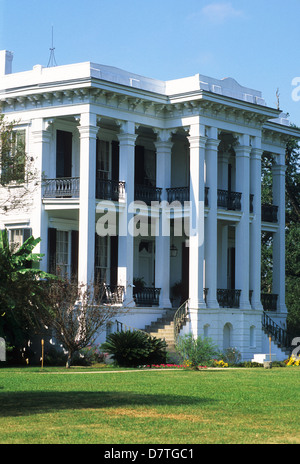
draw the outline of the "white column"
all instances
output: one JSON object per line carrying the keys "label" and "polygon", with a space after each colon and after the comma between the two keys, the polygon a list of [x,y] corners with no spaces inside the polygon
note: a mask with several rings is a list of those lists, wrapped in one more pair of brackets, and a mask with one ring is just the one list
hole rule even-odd
{"label": "white column", "polygon": [[218,147],[219,143],[217,129],[212,127],[210,130],[210,138],[207,139],[206,146],[206,184],[209,188],[209,209],[206,221],[205,252],[205,275],[206,273],[205,285],[208,289],[207,306],[211,308],[218,308],[219,306],[217,299],[217,255],[218,251],[217,246],[218,239],[217,234],[217,200],[218,178]]}
{"label": "white column", "polygon": [[203,275],[204,253],[204,196],[205,192],[204,181],[204,170],[205,148],[206,138],[204,134],[204,128],[200,123],[190,126],[190,135],[188,138],[190,145],[190,220],[189,224],[190,228],[189,233],[189,288],[190,308],[195,309],[206,308],[203,292]]}
{"label": "white column", "polygon": [[79,283],[88,284],[92,284],[94,280],[95,250],[95,235],[96,231],[95,224],[95,218],[96,204],[95,200],[96,178],[96,138],[99,128],[96,124],[97,120],[95,114],[89,113],[81,114],[79,130],[80,136],[80,189],[79,212],[79,252],[78,279]]}
{"label": "white column", "polygon": [[261,297],[261,158],[263,151],[260,147],[261,143],[261,139],[255,138],[254,144],[257,146],[252,148],[250,163],[250,190],[253,195],[253,217],[252,222],[250,225],[250,290],[252,290],[251,304],[252,308],[262,310]]}
{"label": "white column", "polygon": [[[166,235],[162,235],[164,230],[170,230],[169,218],[166,217],[166,211],[162,208],[160,212],[158,232],[155,243],[155,286],[161,288],[160,295],[160,306],[166,308],[172,307],[170,300],[170,234]],[[167,194],[166,189],[171,186],[171,152],[173,144],[170,140],[172,134],[169,131],[159,132],[158,140],[155,144],[156,148],[156,164],[157,168],[156,183],[157,187],[162,188],[162,202],[167,201]],[[168,221],[167,226],[163,225]]]}
{"label": "white column", "polygon": [[241,137],[242,144],[235,148],[236,156],[236,191],[242,193],[242,197],[241,201],[242,207],[242,216],[236,227],[236,256],[235,263],[236,267],[235,272],[235,288],[241,290],[240,303],[240,309],[251,309],[249,301],[249,268],[250,264],[249,247],[250,243],[249,224],[250,194],[250,154],[251,148],[249,145],[249,136],[245,135]]}
{"label": "white column", "polygon": [[[32,233],[35,238],[41,238],[41,242],[35,247],[35,252],[45,254],[40,264],[40,269],[44,271],[48,271],[47,266],[47,243],[48,220],[47,213],[42,202],[43,188],[41,181],[38,186],[39,187],[32,187],[33,191],[34,205],[35,212],[31,219]],[[33,156],[35,159],[35,167],[41,180],[43,172],[48,173],[48,166],[50,151],[50,147],[51,133],[48,129],[48,124],[42,119],[36,119],[32,121],[32,134],[34,145],[33,152]],[[33,182],[37,180],[35,178]]]}
{"label": "white column", "polygon": [[277,311],[283,313],[287,312],[285,301],[285,175],[286,167],[284,164],[284,151],[278,158],[278,164],[273,165],[272,171],[273,173],[273,203],[278,206],[278,231],[273,234],[273,293],[278,294]]}
{"label": "white column", "polygon": [[119,180],[125,182],[126,202],[126,206],[125,211],[120,212],[119,217],[119,234],[118,257],[118,285],[125,287],[125,293],[124,306],[134,306],[133,293],[134,251],[134,237],[128,229],[128,223],[133,217],[134,188],[135,158],[135,143],[137,136],[135,133],[135,124],[130,122],[124,122],[121,126],[120,133],[118,137],[120,145],[119,154]]}

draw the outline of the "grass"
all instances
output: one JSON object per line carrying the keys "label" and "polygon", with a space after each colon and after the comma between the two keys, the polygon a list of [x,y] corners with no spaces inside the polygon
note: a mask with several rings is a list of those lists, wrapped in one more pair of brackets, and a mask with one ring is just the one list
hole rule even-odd
{"label": "grass", "polygon": [[147,370],[77,369],[26,368],[20,369],[6,368],[0,369],[0,444],[7,444],[200,444],[263,444],[300,444],[299,422],[300,388],[300,367],[286,367],[267,370],[262,368],[218,369],[196,371],[184,370]]}

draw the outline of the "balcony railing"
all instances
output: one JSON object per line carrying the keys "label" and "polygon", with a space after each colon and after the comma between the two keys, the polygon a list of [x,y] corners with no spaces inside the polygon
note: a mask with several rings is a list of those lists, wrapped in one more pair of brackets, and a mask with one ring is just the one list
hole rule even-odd
{"label": "balcony railing", "polygon": [[151,205],[151,202],[160,202],[161,200],[161,196],[162,188],[160,188],[149,186],[136,184],[135,187],[135,200],[138,201],[142,201],[148,205]]}
{"label": "balcony railing", "polygon": [[[176,187],[174,188],[167,188],[167,200],[170,204],[174,201],[178,201],[178,202],[182,203],[185,201],[189,201],[190,199],[190,192],[189,187]],[[205,206],[208,206],[208,195],[209,187],[205,187]]]}
{"label": "balcony railing", "polygon": [[264,310],[267,311],[276,311],[277,309],[277,305],[278,295],[276,294],[266,293],[262,293],[261,296],[261,302]]}
{"label": "balcony railing", "polygon": [[46,179],[44,182],[44,189],[43,198],[79,198],[80,184],[79,177],[74,177],[70,178],[64,178]]}
{"label": "balcony railing", "polygon": [[277,212],[278,214],[278,206],[273,205],[263,204],[262,207],[262,221],[274,223],[277,223],[278,221],[278,217]]}
{"label": "balcony railing", "polygon": [[174,188],[167,188],[167,201],[170,203],[177,201],[181,203],[185,201],[189,201],[190,194],[189,193],[189,187],[176,187]]}
{"label": "balcony railing", "polygon": [[142,306],[148,307],[149,306],[158,306],[159,302],[160,288],[149,287],[145,287],[141,288],[134,287],[133,290],[133,296],[137,305]]}
{"label": "balcony railing", "polygon": [[118,201],[121,199],[125,198],[125,182],[112,180],[102,179],[96,178],[96,199],[102,199],[114,201]]}
{"label": "balcony railing", "polygon": [[239,211],[241,210],[241,198],[242,194],[238,192],[230,192],[232,191],[218,189],[218,207],[225,208],[228,210],[232,210]]}
{"label": "balcony railing", "polygon": [[124,287],[122,286],[114,286],[103,284],[102,302],[103,304],[114,305],[119,305],[123,303],[124,293]]}
{"label": "balcony railing", "polygon": [[227,308],[239,308],[241,290],[229,289],[217,289],[217,300],[220,306],[220,307]]}

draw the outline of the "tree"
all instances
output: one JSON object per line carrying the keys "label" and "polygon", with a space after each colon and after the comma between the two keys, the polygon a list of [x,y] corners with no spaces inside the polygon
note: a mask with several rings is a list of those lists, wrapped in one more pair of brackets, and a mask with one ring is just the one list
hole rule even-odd
{"label": "tree", "polygon": [[17,250],[9,244],[7,230],[0,230],[0,336],[9,335],[12,342],[19,341],[24,338],[24,333],[41,328],[39,313],[45,309],[45,303],[44,296],[46,283],[44,279],[55,277],[44,272],[36,267],[42,258],[42,254],[33,253],[33,249],[40,242],[40,238],[29,237]]}
{"label": "tree", "polygon": [[300,309],[299,305],[300,297],[300,209],[300,153],[298,141],[294,139],[290,139],[287,144],[285,160],[286,164],[286,301],[288,309],[288,330],[300,335]]}
{"label": "tree", "polygon": [[0,194],[0,207],[5,213],[9,210],[17,209],[22,203],[22,209],[32,201],[33,194],[38,186],[38,172],[34,165],[34,158],[26,153],[25,146],[25,131],[17,128],[17,121],[7,122],[3,114],[0,114],[0,185],[2,188]]}
{"label": "tree", "polygon": [[66,367],[69,368],[72,362],[73,355],[93,342],[95,337],[103,330],[108,322],[122,310],[119,307],[102,304],[104,288],[103,286],[93,285],[78,284],[77,280],[62,279],[58,279],[48,283],[47,301],[48,311],[44,313],[43,321],[52,331],[53,335],[63,346],[68,353],[68,357]]}

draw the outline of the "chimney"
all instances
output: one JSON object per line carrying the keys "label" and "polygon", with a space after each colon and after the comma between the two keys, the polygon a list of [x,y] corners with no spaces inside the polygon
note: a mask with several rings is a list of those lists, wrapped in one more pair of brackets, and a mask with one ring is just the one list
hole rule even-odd
{"label": "chimney", "polygon": [[11,74],[12,73],[12,69],[13,53],[9,51],[5,50],[0,50],[0,77],[1,77],[7,74]]}

